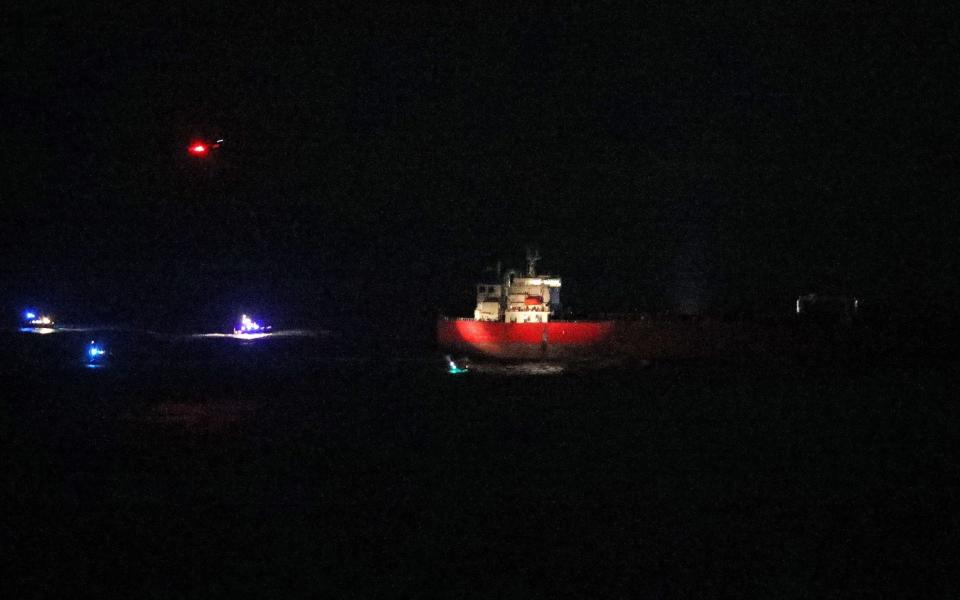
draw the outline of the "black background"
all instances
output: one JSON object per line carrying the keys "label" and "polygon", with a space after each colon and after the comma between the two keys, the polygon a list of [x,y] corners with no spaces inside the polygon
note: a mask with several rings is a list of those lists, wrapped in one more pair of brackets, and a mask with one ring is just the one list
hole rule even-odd
{"label": "black background", "polygon": [[[688,6],[643,10],[587,3],[510,9],[340,6],[254,7],[234,3],[220,7],[22,8],[11,11],[4,25],[2,200],[4,300],[11,310],[33,303],[86,319],[165,322],[183,318],[218,324],[242,306],[290,322],[331,321],[352,315],[424,329],[437,312],[469,314],[472,282],[498,260],[516,267],[529,243],[540,247],[543,269],[565,277],[568,303],[580,310],[789,311],[797,294],[816,291],[859,295],[865,304],[939,323],[951,317],[957,299],[956,19],[951,13],[874,9],[799,10]],[[201,160],[185,152],[191,140],[222,138],[224,147]]]}
{"label": "black background", "polygon": [[[474,280],[498,260],[517,267],[527,243],[540,246],[543,269],[564,277],[564,300],[581,311],[661,310],[790,312],[799,292],[856,293],[866,314],[896,317],[916,350],[943,348],[957,304],[957,19],[948,12],[683,6],[646,10],[583,3],[507,10],[263,5],[6,8],[1,36],[3,141],[0,145],[0,299],[11,321],[27,306],[49,308],[64,322],[137,325],[130,330],[88,329],[43,336],[0,331],[2,521],[12,597],[119,590],[131,597],[285,596],[324,589],[344,595],[530,597],[535,595],[741,597],[916,595],[956,597],[957,516],[955,361],[861,351],[884,334],[813,357],[565,371],[563,365],[495,365],[451,377],[437,352],[393,352],[403,340],[431,340],[436,313],[470,314]],[[242,310],[280,326],[330,328],[348,335],[271,338],[248,344],[225,337],[147,335],[141,327],[192,332],[228,329]],[[112,352],[104,369],[85,369],[83,355],[92,336]],[[203,160],[186,153],[189,142],[223,137],[225,145]],[[354,342],[368,334],[389,352],[354,352]]]}

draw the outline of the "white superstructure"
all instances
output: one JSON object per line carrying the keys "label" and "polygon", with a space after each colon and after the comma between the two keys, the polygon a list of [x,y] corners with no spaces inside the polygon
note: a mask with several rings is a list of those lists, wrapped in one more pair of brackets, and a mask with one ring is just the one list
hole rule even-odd
{"label": "white superstructure", "polygon": [[537,252],[527,252],[527,276],[521,276],[517,271],[508,270],[499,284],[477,284],[477,304],[473,318],[478,321],[503,321],[511,323],[530,323],[547,322],[551,316],[557,314],[560,304],[560,295],[561,281],[559,277],[536,274],[536,262],[541,258]]}

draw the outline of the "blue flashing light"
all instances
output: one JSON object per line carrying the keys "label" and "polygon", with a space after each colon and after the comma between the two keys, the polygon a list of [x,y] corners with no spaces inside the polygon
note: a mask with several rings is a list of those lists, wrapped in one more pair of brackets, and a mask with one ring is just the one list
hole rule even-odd
{"label": "blue flashing light", "polygon": [[24,318],[25,320],[29,320],[36,319],[36,313],[32,311],[26,311],[24,314]]}
{"label": "blue flashing light", "polygon": [[87,351],[88,357],[90,361],[96,361],[105,354],[105,350],[100,346],[95,343],[95,341],[91,341]]}

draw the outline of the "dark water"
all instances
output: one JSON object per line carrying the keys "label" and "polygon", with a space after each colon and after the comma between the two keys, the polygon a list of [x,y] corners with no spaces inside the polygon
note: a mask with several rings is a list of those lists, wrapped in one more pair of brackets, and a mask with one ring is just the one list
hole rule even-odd
{"label": "dark water", "polygon": [[[167,337],[125,332],[72,332],[43,336],[14,333],[3,335],[3,501],[7,597],[118,593],[130,597],[290,596],[333,592],[339,596],[544,597],[821,597],[874,595],[948,597],[957,591],[960,476],[956,451],[960,422],[957,364],[944,363],[659,364],[633,369],[570,369],[560,365],[477,366],[467,374],[450,377],[438,353],[370,354],[325,335],[241,341],[229,338]],[[112,354],[105,368],[85,369],[82,351],[90,336],[106,342]]]}

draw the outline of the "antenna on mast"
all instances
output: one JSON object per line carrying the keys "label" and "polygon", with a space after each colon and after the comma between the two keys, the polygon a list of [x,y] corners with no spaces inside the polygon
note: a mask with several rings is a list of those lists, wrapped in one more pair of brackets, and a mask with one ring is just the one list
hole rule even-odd
{"label": "antenna on mast", "polygon": [[536,277],[536,262],[540,260],[541,257],[537,249],[531,248],[527,248],[526,254],[527,268],[527,277]]}

